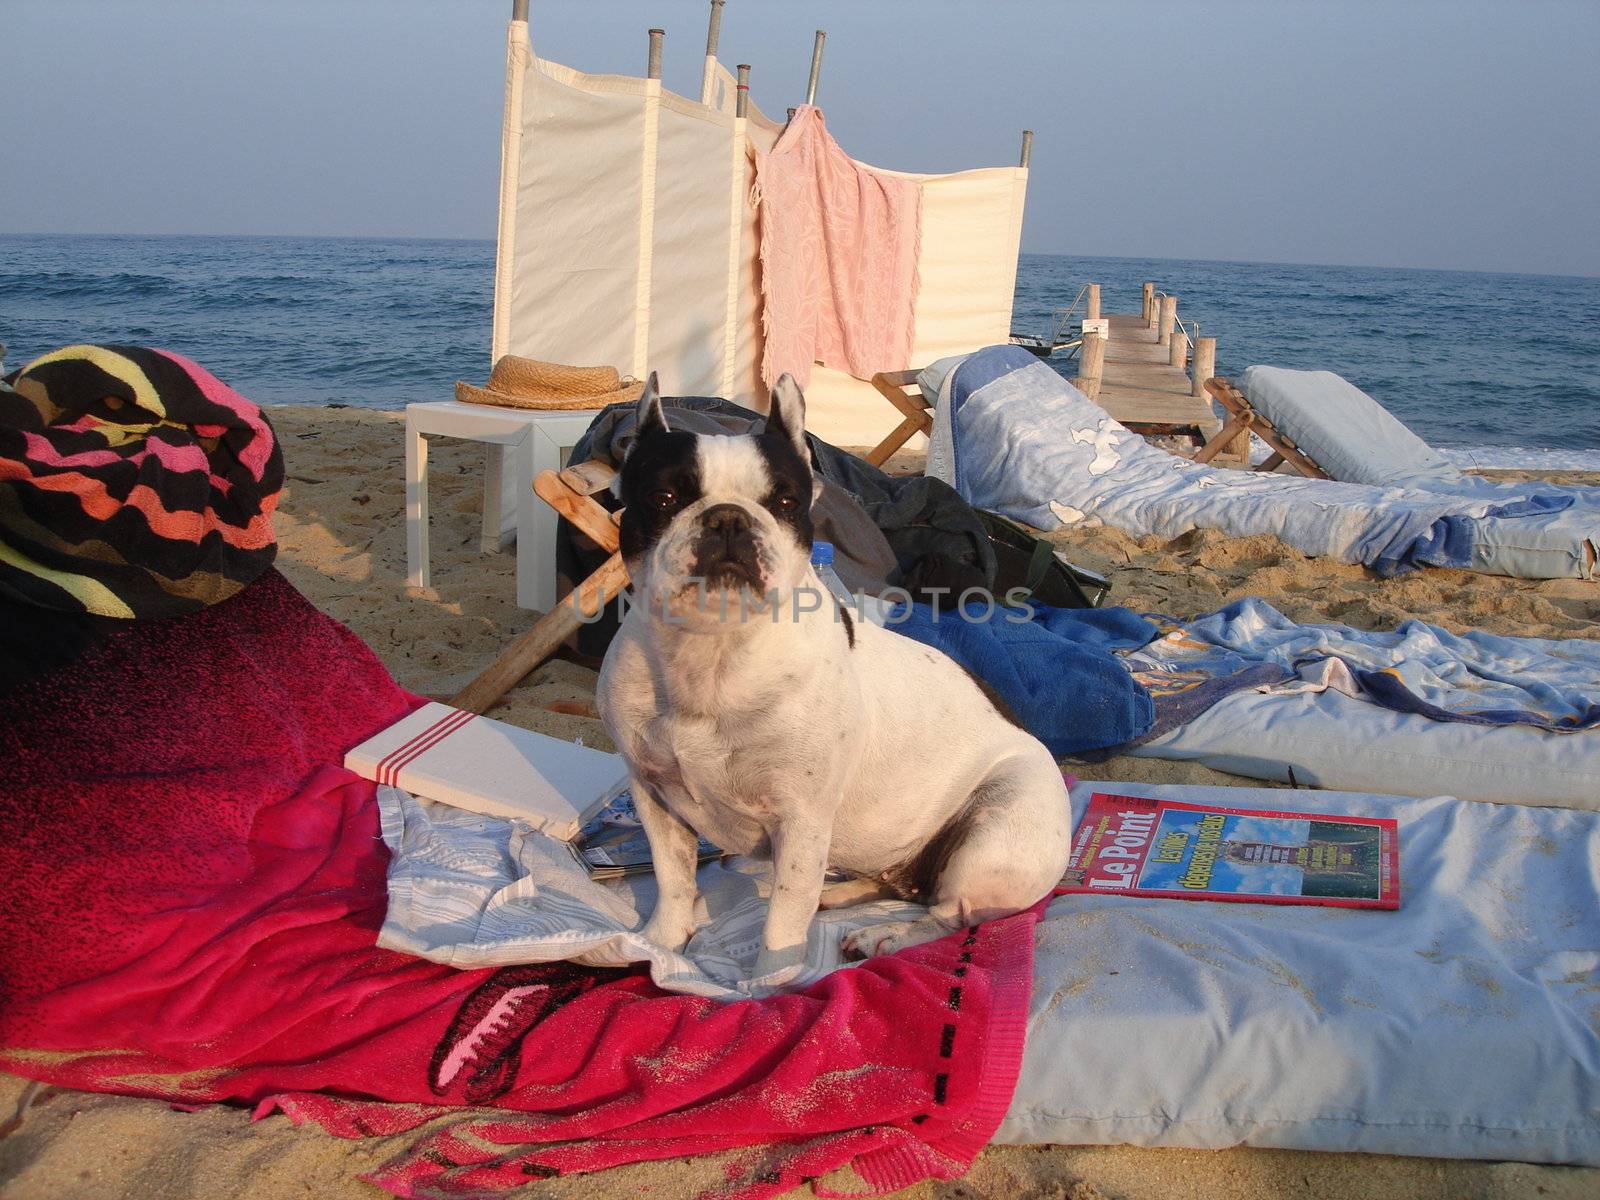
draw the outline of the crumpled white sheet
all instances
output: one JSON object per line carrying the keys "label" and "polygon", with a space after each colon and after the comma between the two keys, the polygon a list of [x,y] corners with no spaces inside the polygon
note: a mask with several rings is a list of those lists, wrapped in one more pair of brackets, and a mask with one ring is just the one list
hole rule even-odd
{"label": "crumpled white sheet", "polygon": [[698,872],[700,928],[681,953],[669,951],[639,933],[653,908],[657,889],[651,874],[602,883],[591,880],[567,845],[517,821],[485,816],[420,799],[395,787],[378,788],[382,835],[391,852],[388,912],[377,941],[380,946],[464,969],[569,959],[598,967],[648,963],[654,983],[666,990],[724,999],[740,999],[808,985],[846,964],[838,945],[845,933],[874,922],[915,918],[925,909],[888,900],[819,914],[810,927],[803,963],[759,978],[750,978],[759,949],[770,886],[770,864],[740,858],[707,864]]}

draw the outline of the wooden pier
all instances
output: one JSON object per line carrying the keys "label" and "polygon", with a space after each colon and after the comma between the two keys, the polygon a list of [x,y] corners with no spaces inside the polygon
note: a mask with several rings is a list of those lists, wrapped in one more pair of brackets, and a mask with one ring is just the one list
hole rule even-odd
{"label": "wooden pier", "polygon": [[[1145,283],[1140,313],[1100,315],[1099,285],[1089,284],[1077,386],[1123,424],[1138,433],[1186,436],[1196,450],[1223,426],[1203,385],[1215,372],[1216,338],[1198,336],[1198,326],[1186,327],[1177,314],[1177,297],[1160,293],[1153,283]],[[1236,443],[1218,461],[1242,460],[1244,447]]]}

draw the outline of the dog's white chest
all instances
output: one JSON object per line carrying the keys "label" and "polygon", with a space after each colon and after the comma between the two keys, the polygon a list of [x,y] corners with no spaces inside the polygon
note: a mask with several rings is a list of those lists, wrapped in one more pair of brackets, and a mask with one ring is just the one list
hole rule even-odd
{"label": "dog's white chest", "polygon": [[639,752],[630,756],[662,802],[680,818],[719,847],[731,853],[762,856],[769,851],[771,829],[777,817],[766,778],[773,765],[746,738],[734,738],[721,724],[706,718],[662,714],[645,721],[641,731]]}

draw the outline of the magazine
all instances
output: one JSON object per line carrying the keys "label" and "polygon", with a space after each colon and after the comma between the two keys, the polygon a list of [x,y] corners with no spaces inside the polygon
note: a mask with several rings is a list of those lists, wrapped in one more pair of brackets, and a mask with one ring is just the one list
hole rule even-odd
{"label": "magazine", "polygon": [[[652,872],[653,866],[649,841],[638,816],[630,790],[624,789],[584,823],[572,848],[580,863],[594,880],[608,880]],[[701,837],[697,849],[697,866],[720,856],[722,851]]]}
{"label": "magazine", "polygon": [[1398,834],[1395,819],[1227,808],[1103,793],[1093,795],[1075,837],[1069,868],[1057,893],[1116,893],[1140,896],[1387,909],[1399,908]]}

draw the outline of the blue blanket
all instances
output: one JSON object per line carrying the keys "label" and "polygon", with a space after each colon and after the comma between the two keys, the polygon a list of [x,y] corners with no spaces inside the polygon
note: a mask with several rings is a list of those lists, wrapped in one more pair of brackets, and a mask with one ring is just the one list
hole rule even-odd
{"label": "blue blanket", "polygon": [[997,608],[987,620],[965,619],[953,611],[939,612],[921,604],[897,608],[889,628],[941,650],[996,691],[1028,730],[1041,739],[1057,758],[1127,744],[1152,734],[1156,714],[1153,699],[1114,652],[1145,645],[1157,634],[1156,626],[1126,608],[1063,610],[1034,605],[1032,620],[1023,609]]}
{"label": "blue blanket", "polygon": [[[1584,534],[1571,534],[1558,508],[1572,500],[1548,496],[1457,497],[1417,488],[1380,487],[1204,467],[1168,454],[1127,430],[1050,369],[1019,347],[990,347],[962,359],[945,377],[940,393],[928,469],[952,483],[967,501],[1047,530],[1077,524],[1106,524],[1137,534],[1175,537],[1195,528],[1212,528],[1237,537],[1269,533],[1310,555],[1327,555],[1390,575],[1421,566],[1449,566],[1496,572],[1514,570],[1535,577],[1586,576],[1592,568]],[[1561,543],[1548,552],[1529,554],[1520,548],[1554,539]],[[1518,548],[1517,553],[1489,553],[1490,548]]]}
{"label": "blue blanket", "polygon": [[943,651],[996,691],[1023,724],[1057,756],[1095,761],[1166,735],[1232,694],[1248,689],[1286,694],[1332,689],[1375,706],[1447,722],[1495,726],[1516,725],[1560,734],[1600,728],[1600,641],[1500,637],[1478,631],[1459,636],[1421,621],[1410,621],[1391,632],[1368,632],[1336,624],[1297,624],[1258,598],[1246,598],[1189,621],[1120,608],[1061,610],[1038,605],[962,616],[920,605],[899,607],[889,628]]}
{"label": "blue blanket", "polygon": [[1186,638],[1262,663],[1276,665],[1299,681],[1281,690],[1331,687],[1383,707],[1441,720],[1493,726],[1522,725],[1553,732],[1573,732],[1600,727],[1600,640],[1502,637],[1478,631],[1459,635],[1415,619],[1393,631],[1369,632],[1337,624],[1297,624],[1258,598],[1246,598],[1182,625]]}

